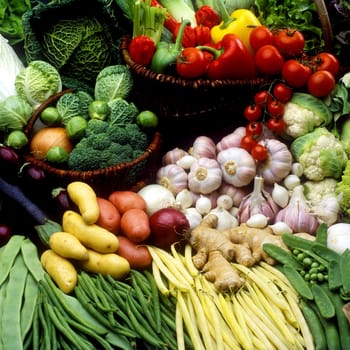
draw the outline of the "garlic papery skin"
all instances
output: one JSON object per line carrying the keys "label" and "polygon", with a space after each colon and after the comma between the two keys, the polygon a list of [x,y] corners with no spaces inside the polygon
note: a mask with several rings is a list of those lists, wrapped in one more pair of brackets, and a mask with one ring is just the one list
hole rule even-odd
{"label": "garlic papery skin", "polygon": [[242,148],[236,147],[233,147],[220,151],[217,156],[217,160],[221,168],[223,176],[224,181],[235,186],[240,187],[248,185],[253,179],[256,174],[256,163],[251,154]]}
{"label": "garlic papery skin", "polygon": [[266,160],[258,163],[258,167],[257,171],[258,175],[264,178],[264,183],[271,185],[277,182],[279,182],[289,174],[291,170],[292,162],[292,155],[288,148],[286,144],[276,139],[265,139],[259,143],[262,143],[268,150],[268,156]]}
{"label": "garlic papery skin", "polygon": [[204,157],[196,160],[192,165],[188,174],[188,187],[191,191],[203,194],[208,194],[216,190],[221,186],[222,180],[222,172],[218,163],[215,159],[205,158]]}
{"label": "garlic papery skin", "polygon": [[310,234],[315,235],[319,224],[317,217],[313,214],[311,212],[310,208],[307,203],[304,194],[302,184],[294,188],[292,192],[291,197],[287,206],[279,211],[275,217],[274,223],[282,221],[284,222],[295,232],[306,232]]}
{"label": "garlic papery skin", "polygon": [[300,185],[301,184],[301,180],[299,176],[292,174],[290,174],[284,178],[283,183],[285,187],[289,190],[293,190],[295,187]]}
{"label": "garlic papery skin", "polygon": [[188,154],[189,153],[184,150],[180,148],[176,147],[166,152],[162,158],[162,163],[163,165],[174,164],[181,158]]}
{"label": "garlic papery skin", "polygon": [[265,228],[268,224],[269,219],[264,215],[262,214],[254,214],[256,215],[252,215],[246,222],[246,225],[253,228]]}
{"label": "garlic papery skin", "polygon": [[246,134],[246,128],[244,127],[237,127],[233,132],[225,136],[216,144],[217,152],[233,147],[240,147],[242,136],[243,138]]}
{"label": "garlic papery skin", "polygon": [[169,164],[159,168],[156,175],[156,182],[164,187],[168,189],[175,195],[182,190],[187,188],[188,184],[188,177],[187,173],[184,169],[179,166],[175,164]]}
{"label": "garlic papery skin", "polygon": [[285,233],[293,233],[293,231],[285,222],[279,221],[271,225],[269,225],[269,226],[274,234],[280,236]]}
{"label": "garlic papery skin", "polygon": [[269,218],[269,223],[272,223],[275,217],[279,210],[278,206],[273,200],[271,196],[263,187],[264,183],[264,179],[257,175],[254,179],[254,188],[252,192],[244,198],[240,204],[239,208],[238,219],[240,223],[245,223],[252,216],[256,214],[262,214]]}
{"label": "garlic papery skin", "polygon": [[285,208],[287,205],[289,201],[289,191],[285,187],[275,183],[271,194],[272,198],[276,204],[280,206],[281,208]]}
{"label": "garlic papery skin", "polygon": [[189,170],[194,162],[196,161],[196,158],[193,156],[189,155],[185,155],[176,161],[176,165],[180,166],[181,167],[185,170]]}
{"label": "garlic papery skin", "polygon": [[195,203],[195,208],[201,215],[205,215],[209,213],[212,208],[212,204],[209,198],[204,196],[200,196]]}
{"label": "garlic papery skin", "polygon": [[194,202],[193,196],[191,192],[186,188],[177,193],[177,194],[175,198],[176,202],[176,205],[182,209],[186,209],[192,206]]}
{"label": "garlic papery skin", "polygon": [[217,216],[218,220],[216,227],[217,231],[222,231],[228,229],[239,226],[238,225],[238,221],[230,212],[225,209],[221,207],[217,207],[213,209],[212,209],[209,214],[213,214]]}
{"label": "garlic papery skin", "polygon": [[340,211],[340,207],[339,200],[334,196],[330,196],[323,198],[317,205],[312,207],[312,210],[315,214],[319,220],[321,222],[326,223],[328,227],[329,226],[335,224],[338,220]]}
{"label": "garlic papery skin", "polygon": [[214,142],[210,137],[204,136],[198,136],[194,141],[190,153],[193,156],[198,159],[203,157],[206,158],[215,159],[217,154],[216,150],[216,146]]}
{"label": "garlic papery skin", "polygon": [[186,208],[183,212],[187,219],[188,219],[190,227],[190,230],[192,230],[200,224],[202,220],[202,215],[198,212],[196,208],[192,207],[188,208]]}

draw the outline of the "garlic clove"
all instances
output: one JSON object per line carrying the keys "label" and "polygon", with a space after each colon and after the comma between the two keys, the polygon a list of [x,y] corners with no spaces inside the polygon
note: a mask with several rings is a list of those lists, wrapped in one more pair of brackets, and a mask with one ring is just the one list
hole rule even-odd
{"label": "garlic clove", "polygon": [[293,231],[286,223],[282,221],[277,221],[279,222],[275,222],[273,225],[269,225],[269,226],[272,230],[275,235],[279,235],[279,236],[285,233],[293,233]]}
{"label": "garlic clove", "polygon": [[262,214],[254,214],[256,215],[252,215],[246,222],[246,225],[253,228],[265,228],[268,224],[269,218]]}
{"label": "garlic clove", "polygon": [[275,183],[271,194],[273,201],[282,208],[286,207],[288,203],[289,199],[289,193],[288,189],[283,186],[279,185],[280,184]]}

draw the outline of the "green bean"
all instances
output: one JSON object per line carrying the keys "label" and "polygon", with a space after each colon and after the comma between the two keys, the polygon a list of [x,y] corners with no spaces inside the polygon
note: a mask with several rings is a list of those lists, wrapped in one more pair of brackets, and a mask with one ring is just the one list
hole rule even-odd
{"label": "green bean", "polygon": [[3,337],[3,344],[5,349],[15,348],[16,349],[21,349],[23,345],[20,323],[20,318],[21,308],[26,278],[28,271],[24,263],[22,255],[18,254],[9,273],[9,279],[6,291],[6,295],[4,300],[1,324],[1,330],[2,334],[6,334],[6,337]]}
{"label": "green bean", "polygon": [[21,243],[24,239],[26,237],[18,235],[15,235],[11,237],[11,238],[7,243],[0,257],[1,268],[0,271],[0,287],[6,279],[17,256],[20,251],[21,247]]}
{"label": "green bean", "polygon": [[[50,350],[57,350],[58,348],[58,335],[56,331],[56,329],[54,325],[50,320],[49,314],[47,309],[44,306],[43,309],[43,315],[47,321],[48,329],[49,333],[49,337],[51,341],[50,348]],[[47,298],[47,295],[44,296]]]}
{"label": "green bean", "polygon": [[21,310],[20,322],[22,338],[24,340],[32,325],[34,312],[38,298],[39,294],[39,287],[37,283],[33,278],[32,274],[28,273],[26,278],[23,299],[23,304]]}
{"label": "green bean", "polygon": [[31,329],[27,334],[23,342],[23,350],[27,350],[32,349],[32,350],[34,349],[33,346],[33,330]]}
{"label": "green bean", "polygon": [[127,350],[131,350],[136,349],[136,339],[135,341],[136,336],[136,334],[134,338],[128,338],[124,336],[119,335],[114,332],[108,332],[105,338],[108,342],[113,345],[118,349]]}
{"label": "green bean", "polygon": [[49,328],[50,319],[48,319],[44,316],[43,305],[45,296],[42,296],[37,306],[38,308],[38,316],[41,327],[43,334],[41,341],[41,343],[44,347],[44,349],[50,349],[51,347],[50,343],[51,343]]}
{"label": "green bean", "polygon": [[21,248],[22,255],[26,266],[37,282],[44,279],[45,271],[42,266],[39,259],[38,250],[35,244],[28,238],[27,238],[22,241]]}
{"label": "green bean", "polygon": [[35,350],[39,349],[40,339],[40,329],[38,309],[39,306],[37,304],[36,307],[34,311],[33,319],[32,332],[32,349]]}
{"label": "green bean", "polygon": [[349,279],[350,273],[350,249],[346,249],[341,255],[340,260],[340,273],[342,281],[342,292],[346,295],[350,294],[350,277]]}

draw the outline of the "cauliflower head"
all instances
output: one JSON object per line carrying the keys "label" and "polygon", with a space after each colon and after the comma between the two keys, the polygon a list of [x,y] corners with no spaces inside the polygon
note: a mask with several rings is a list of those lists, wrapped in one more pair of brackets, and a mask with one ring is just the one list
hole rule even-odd
{"label": "cauliflower head", "polygon": [[307,200],[314,206],[320,203],[321,201],[330,197],[336,197],[336,188],[339,181],[334,178],[330,177],[324,179],[320,181],[305,181],[303,185],[304,187],[304,193]]}
{"label": "cauliflower head", "polygon": [[327,177],[332,177],[339,180],[348,159],[348,158],[343,145],[340,140],[335,137],[328,129],[320,127],[315,129],[311,132],[297,138],[291,143],[291,151],[295,159],[303,166],[304,170],[303,175],[309,180],[316,181],[320,181]]}
{"label": "cauliflower head", "polygon": [[316,127],[328,125],[332,119],[332,115],[323,101],[309,94],[296,92],[293,95],[292,99],[286,103],[283,115],[283,120],[285,124],[285,134],[295,139],[310,132],[316,128]]}

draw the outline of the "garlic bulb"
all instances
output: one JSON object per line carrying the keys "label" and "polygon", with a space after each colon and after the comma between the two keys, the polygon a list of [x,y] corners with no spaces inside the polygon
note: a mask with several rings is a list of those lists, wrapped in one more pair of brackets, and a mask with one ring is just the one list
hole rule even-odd
{"label": "garlic bulb", "polygon": [[291,197],[287,206],[279,211],[275,217],[274,223],[281,221],[285,223],[290,227],[293,232],[306,232],[310,234],[315,235],[319,224],[317,217],[311,213],[310,207],[308,205],[303,191],[304,189],[302,185],[299,185],[294,188],[292,192]]}
{"label": "garlic bulb", "polygon": [[239,187],[235,186],[234,186],[225,182],[224,181],[218,190],[218,191],[220,195],[222,194],[229,195],[232,199],[234,207],[235,206],[239,206],[243,198],[251,192],[251,185]]}
{"label": "garlic bulb", "polygon": [[176,165],[180,166],[181,167],[185,170],[189,170],[192,165],[196,159],[194,156],[189,155],[185,155],[176,161]]}
{"label": "garlic bulb", "polygon": [[256,163],[251,154],[242,148],[236,147],[232,147],[227,149],[220,151],[217,156],[217,160],[220,165],[223,174],[223,178],[226,182],[235,186],[240,187],[248,185],[253,179],[256,174]]}
{"label": "garlic bulb", "polygon": [[185,170],[179,166],[175,164],[168,164],[158,169],[156,176],[156,182],[164,187],[169,189],[172,193],[176,195],[178,193],[182,190],[187,188],[187,182],[188,178],[187,174]]}
{"label": "garlic bulb", "polygon": [[213,214],[217,216],[218,220],[216,227],[217,230],[221,231],[232,228],[238,226],[238,220],[227,210],[221,207],[216,207],[210,211],[210,214]]}
{"label": "garlic bulb", "polygon": [[212,208],[212,204],[209,198],[204,196],[200,196],[195,203],[195,207],[198,212],[202,215],[208,214]]}
{"label": "garlic bulb", "polygon": [[192,230],[200,224],[202,220],[202,215],[198,212],[196,208],[192,207],[188,208],[186,208],[183,212],[186,217],[188,221],[190,226],[190,230]]}
{"label": "garlic bulb", "polygon": [[195,139],[191,149],[190,154],[196,158],[202,158],[202,157],[206,158],[215,159],[216,157],[216,146],[213,140],[210,138],[206,136],[200,136]]}
{"label": "garlic bulb", "polygon": [[188,174],[188,187],[191,191],[203,194],[208,194],[218,189],[222,182],[222,173],[219,165],[217,161],[213,159],[203,157],[198,159],[193,163]]}
{"label": "garlic bulb", "polygon": [[269,218],[269,222],[272,222],[279,210],[278,206],[273,200],[270,194],[264,190],[263,186],[264,184],[264,178],[257,176],[254,179],[254,188],[252,192],[248,195],[244,197],[239,207],[238,218],[241,224],[247,222],[250,217],[256,214],[262,214],[268,218]]}
{"label": "garlic bulb", "polygon": [[339,200],[334,196],[328,196],[323,199],[316,205],[312,207],[312,210],[320,221],[326,223],[328,227],[329,226],[335,224],[339,218],[340,208]]}
{"label": "garlic bulb", "polygon": [[217,146],[217,151],[219,152],[225,149],[233,147],[240,147],[242,137],[246,135],[246,128],[244,127],[237,127],[233,132],[225,136],[217,143],[216,148]]}
{"label": "garlic bulb", "polygon": [[184,150],[177,147],[166,152],[162,158],[162,163],[163,165],[174,164],[181,158],[189,153]]}
{"label": "garlic bulb", "polygon": [[263,177],[266,184],[273,184],[280,181],[290,173],[292,165],[292,155],[288,148],[286,144],[276,139],[264,139],[262,142],[268,150],[268,158],[263,162],[259,162],[257,172],[259,176]]}

